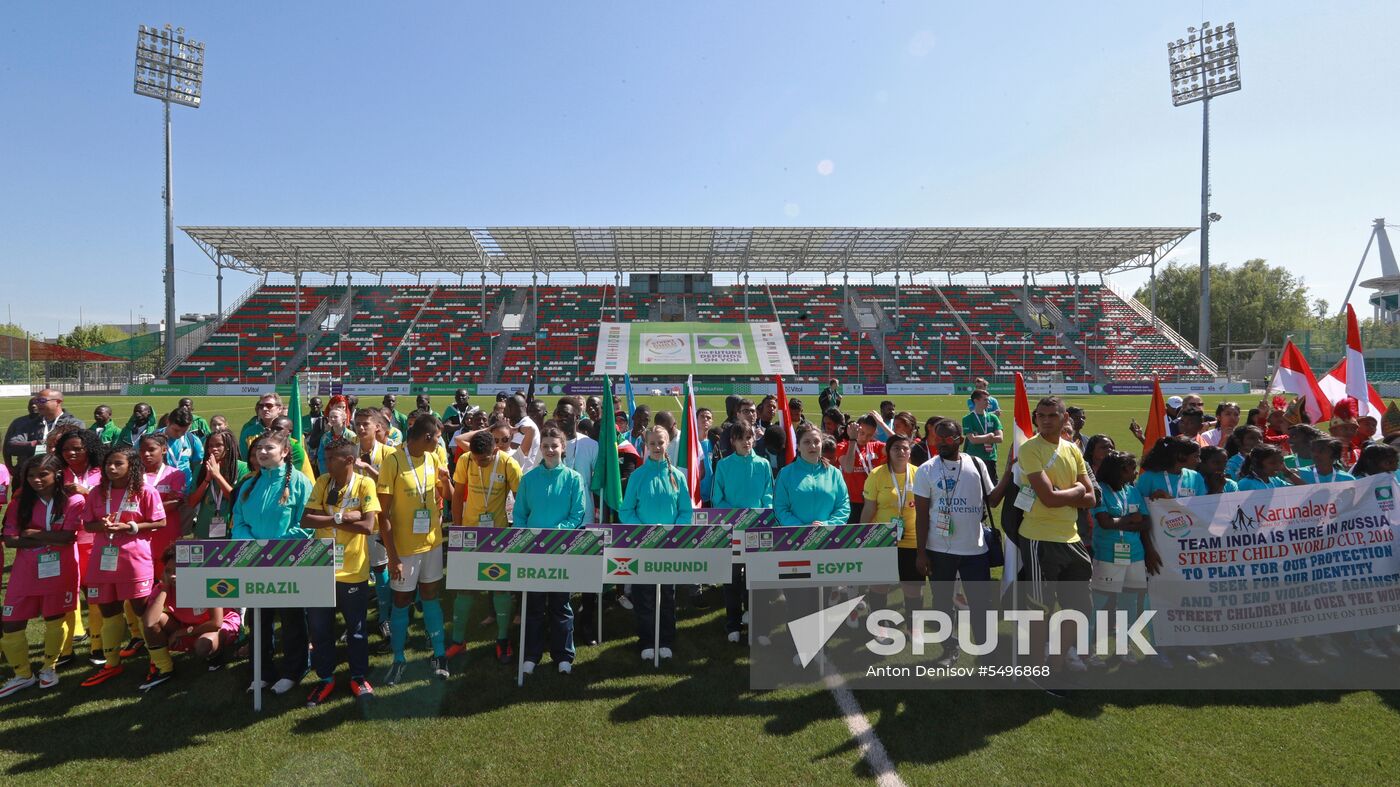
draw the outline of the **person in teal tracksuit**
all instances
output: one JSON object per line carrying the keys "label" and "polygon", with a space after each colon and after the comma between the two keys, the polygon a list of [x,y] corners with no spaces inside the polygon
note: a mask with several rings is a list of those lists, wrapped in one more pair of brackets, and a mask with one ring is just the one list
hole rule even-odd
{"label": "person in teal tracksuit", "polygon": [[[630,475],[618,519],[622,524],[687,525],[692,523],[693,506],[685,473],[670,463],[668,452],[670,436],[665,427],[653,426],[644,432],[647,460]],[[642,659],[649,661],[658,656],[662,659],[671,659],[676,627],[674,585],[662,585],[660,599],[653,585],[633,585],[631,593],[637,624]],[[660,605],[661,627],[659,643],[654,641],[653,615],[658,601]]]}
{"label": "person in teal tracksuit", "polygon": [[[723,458],[716,466],[711,484],[712,506],[716,508],[748,508],[769,509],[773,507],[774,479],[770,462],[752,453],[756,433],[752,425],[738,420],[731,431],[731,446],[735,452]],[[726,605],[726,633],[729,642],[740,643],[747,596],[746,566],[736,562],[732,567],[731,583],[725,585],[724,594]]]}
{"label": "person in teal tracksuit", "polygon": [[[300,526],[312,489],[312,482],[292,465],[289,438],[281,431],[263,433],[254,439],[251,446],[251,459],[255,470],[235,487],[231,531],[233,539],[302,539],[311,537],[313,532]],[[278,608],[262,616],[262,674],[253,676],[253,684],[271,682],[274,693],[283,694],[295,687],[308,670],[309,645],[304,608]],[[274,659],[273,626],[280,617],[283,656],[280,662]]]}
{"label": "person in teal tracksuit", "polygon": [[824,460],[821,453],[822,435],[816,427],[809,424],[797,427],[798,460],[780,469],[775,486],[774,507],[779,526],[833,526],[847,523],[850,512],[850,498],[840,470]]}
{"label": "person in teal tracksuit", "polygon": [[[515,499],[514,527],[576,529],[582,526],[585,518],[584,498],[585,492],[581,475],[562,462],[566,438],[559,428],[551,426],[543,429],[540,435],[541,462],[521,478]],[[523,672],[530,675],[542,658],[545,642],[545,632],[548,627],[551,658],[562,674],[571,674],[575,652],[573,639],[574,619],[568,592],[537,593],[528,599],[522,613],[527,621],[523,645]]]}

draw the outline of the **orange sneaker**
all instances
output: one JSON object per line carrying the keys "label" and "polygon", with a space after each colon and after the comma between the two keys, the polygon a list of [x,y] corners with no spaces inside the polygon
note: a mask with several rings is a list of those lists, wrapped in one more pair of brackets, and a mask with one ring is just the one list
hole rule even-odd
{"label": "orange sneaker", "polygon": [[124,667],[120,665],[113,666],[108,665],[103,667],[91,675],[80,684],[84,687],[91,687],[99,685],[124,673]]}

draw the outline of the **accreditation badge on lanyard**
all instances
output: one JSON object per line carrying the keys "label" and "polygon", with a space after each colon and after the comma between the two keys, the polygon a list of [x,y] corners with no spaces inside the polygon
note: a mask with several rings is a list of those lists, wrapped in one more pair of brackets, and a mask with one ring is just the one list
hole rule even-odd
{"label": "accreditation badge on lanyard", "polygon": [[214,504],[214,510],[211,516],[208,535],[212,539],[220,539],[227,538],[228,532],[228,522],[223,513],[223,494],[211,483],[209,492]]}
{"label": "accreditation badge on lanyard", "polygon": [[[37,571],[37,578],[41,580],[54,578],[60,576],[61,568],[59,551],[43,547],[38,556]],[[54,500],[51,499],[45,503],[44,532],[50,532],[53,522],[53,514]]]}
{"label": "accreditation badge on lanyard", "polygon": [[[101,549],[99,564],[99,570],[105,572],[117,571],[120,548],[112,542],[114,538],[113,534],[108,533],[109,543]],[[129,486],[124,492],[118,507],[119,513],[128,509]],[[112,515],[111,499],[109,490],[105,501],[107,517]]]}
{"label": "accreditation badge on lanyard", "polygon": [[428,466],[430,462],[425,452],[423,459],[424,478],[420,479],[417,470],[414,466],[411,455],[405,447],[404,454],[408,462],[420,505],[414,512],[412,533],[416,535],[428,535],[431,528],[431,513],[429,509],[428,490],[428,483],[430,479]]}
{"label": "accreditation badge on lanyard", "polygon": [[[338,512],[342,518],[349,507],[351,498],[351,493],[356,484],[357,476],[352,473],[351,477],[342,492],[340,505]],[[337,533],[333,554],[334,566],[336,570],[342,570],[344,566],[345,544],[341,542]],[[415,533],[416,531],[416,519],[415,521]]]}
{"label": "accreditation badge on lanyard", "polygon": [[[485,486],[485,492],[483,496],[483,508],[489,506],[492,494],[497,477],[497,470],[499,465],[500,453],[497,452],[487,479],[483,482],[480,475],[480,466],[477,467],[478,481],[478,486]],[[493,514],[488,511],[483,511],[478,518],[478,526],[485,527],[496,527],[495,519]]]}
{"label": "accreditation badge on lanyard", "polygon": [[908,499],[908,494],[911,485],[908,476],[910,472],[906,469],[903,488],[896,480],[892,471],[891,474],[891,481],[896,500],[896,515],[889,520],[902,532],[905,524],[904,510]]}

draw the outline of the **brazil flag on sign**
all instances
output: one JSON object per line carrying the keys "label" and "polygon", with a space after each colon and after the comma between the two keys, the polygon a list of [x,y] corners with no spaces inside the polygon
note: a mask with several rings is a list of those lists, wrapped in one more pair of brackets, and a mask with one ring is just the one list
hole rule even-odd
{"label": "brazil flag on sign", "polygon": [[510,568],[509,564],[497,563],[478,563],[478,579],[483,581],[502,582],[508,582],[510,578]]}
{"label": "brazil flag on sign", "polygon": [[219,578],[213,579],[208,579],[206,587],[208,595],[212,597],[225,598],[239,598],[239,584],[237,579]]}

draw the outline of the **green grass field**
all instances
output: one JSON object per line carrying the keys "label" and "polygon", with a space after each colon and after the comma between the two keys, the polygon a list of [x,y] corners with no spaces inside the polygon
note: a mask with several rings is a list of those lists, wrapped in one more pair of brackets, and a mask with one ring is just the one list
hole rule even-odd
{"label": "green grass field", "polygon": [[[794,784],[872,781],[831,695],[826,690],[749,691],[746,648],[725,642],[721,600],[712,592],[709,610],[682,609],[676,661],[657,671],[635,658],[632,614],[613,607],[607,613],[604,644],[581,647],[573,676],[560,676],[546,663],[521,689],[514,686],[514,668],[496,664],[487,652],[493,633],[473,620],[473,652],[446,683],[428,681],[417,623],[410,638],[413,680],[392,689],[379,685],[376,703],[361,709],[344,693],[318,710],[302,708],[308,684],[281,698],[268,694],[263,714],[254,714],[244,690],[250,676],[246,661],[212,674],[189,657],[177,657],[177,678],[143,698],[135,690],[147,665],[143,654],[123,677],[89,690],[77,685],[90,669],[84,662],[64,670],[56,690],[32,689],[4,701],[0,713],[0,772],[12,783],[144,783],[158,780],[364,784],[416,782]],[[1400,736],[1400,694],[1368,692],[1079,692],[1062,702],[1032,691],[856,692],[857,698],[903,779],[909,784],[964,783],[1386,783],[1395,778],[1395,742]],[[1091,428],[1130,442],[1125,424],[1145,412],[1145,398],[1084,397]],[[962,413],[962,397],[895,397],[919,416]],[[251,410],[251,399],[207,397],[196,402],[205,417],[221,411],[240,423]],[[86,420],[97,399],[72,397],[68,408]],[[0,415],[6,421],[21,412],[23,401],[3,400]],[[850,398],[848,412],[876,405],[878,397]],[[108,398],[123,420],[134,399]],[[35,659],[39,658],[41,627],[29,629]],[[387,666],[387,656],[377,655],[371,681]],[[671,399],[642,399],[663,409]],[[158,412],[175,402],[156,400]]]}

